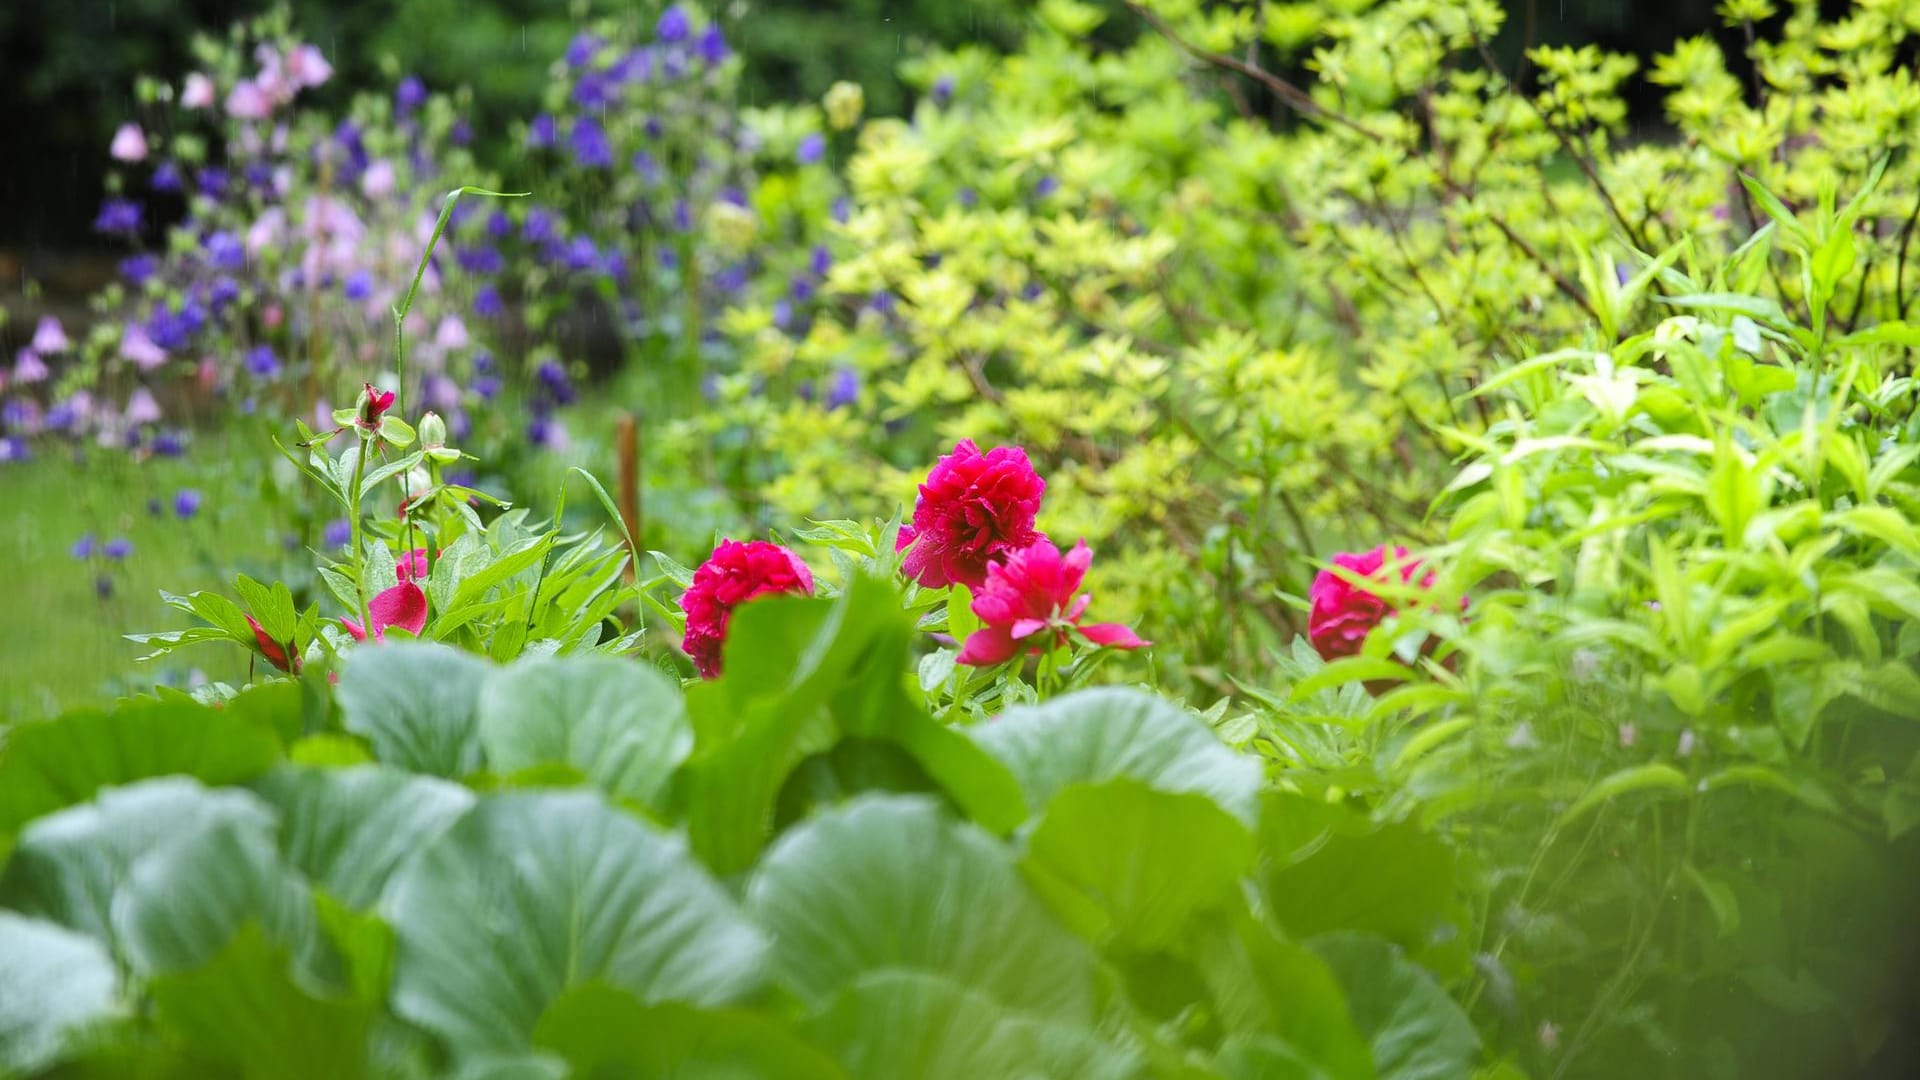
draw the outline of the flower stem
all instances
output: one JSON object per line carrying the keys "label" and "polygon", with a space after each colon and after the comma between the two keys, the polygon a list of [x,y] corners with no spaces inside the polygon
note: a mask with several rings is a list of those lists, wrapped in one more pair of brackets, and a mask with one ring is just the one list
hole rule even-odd
{"label": "flower stem", "polygon": [[359,602],[359,613],[363,633],[372,634],[372,626],[364,576],[365,565],[362,496],[367,457],[377,437],[356,427],[360,440],[357,452],[354,475],[348,497],[352,544],[352,561],[356,596]]}

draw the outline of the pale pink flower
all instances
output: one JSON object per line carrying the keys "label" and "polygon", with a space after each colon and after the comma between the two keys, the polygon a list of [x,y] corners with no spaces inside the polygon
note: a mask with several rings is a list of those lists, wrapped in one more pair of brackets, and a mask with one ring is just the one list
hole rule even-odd
{"label": "pale pink flower", "polygon": [[379,159],[370,164],[361,179],[361,188],[364,195],[373,200],[383,199],[393,192],[395,185],[395,172],[393,164],[388,159]]}
{"label": "pale pink flower", "polygon": [[123,416],[128,425],[138,425],[158,422],[163,417],[159,405],[148,389],[144,387],[137,387],[129,397]]}
{"label": "pale pink flower", "polygon": [[149,371],[165,363],[169,354],[152,340],[143,327],[136,323],[128,323],[125,328],[119,349],[119,355],[132,362],[142,371]]}
{"label": "pale pink flower", "polygon": [[39,321],[31,345],[34,350],[44,356],[57,354],[72,348],[71,343],[60,321],[53,315],[44,315]]}
{"label": "pale pink flower", "polygon": [[134,123],[124,123],[117,129],[110,146],[110,155],[117,161],[132,163],[142,161],[147,157],[149,150],[148,142],[141,128]]}
{"label": "pale pink flower", "polygon": [[310,44],[301,44],[287,54],[286,69],[296,87],[307,88],[319,87],[328,81],[333,73],[332,67],[318,48]]}
{"label": "pale pink flower", "polygon": [[197,72],[188,75],[184,83],[180,98],[181,106],[188,109],[200,109],[213,106],[216,96],[216,89],[214,83],[207,75]]}
{"label": "pale pink flower", "polygon": [[23,384],[43,381],[49,377],[50,371],[39,355],[31,348],[22,348],[17,352],[13,375],[14,382]]}
{"label": "pale pink flower", "polygon": [[438,325],[434,341],[439,348],[447,350],[465,349],[470,343],[470,335],[463,322],[455,316],[449,315],[442,318]]}
{"label": "pale pink flower", "polygon": [[261,86],[249,80],[242,80],[236,84],[226,99],[225,108],[228,114],[234,118],[246,120],[261,120],[270,115],[273,107],[271,99]]}

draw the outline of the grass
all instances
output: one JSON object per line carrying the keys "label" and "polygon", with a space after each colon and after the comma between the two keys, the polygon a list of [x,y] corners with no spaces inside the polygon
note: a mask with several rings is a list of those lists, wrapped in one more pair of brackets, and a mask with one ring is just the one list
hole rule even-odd
{"label": "grass", "polygon": [[[200,439],[185,458],[134,460],[124,453],[88,447],[78,460],[49,447],[33,462],[0,466],[0,557],[11,572],[4,618],[0,620],[0,720],[33,719],[168,680],[182,686],[198,678],[239,682],[248,676],[248,658],[237,648],[209,644],[147,665],[135,662],[147,649],[123,638],[125,633],[182,628],[188,618],[162,604],[158,591],[229,590],[232,570],[277,563],[285,558],[285,541],[272,524],[271,510],[245,492],[272,472],[252,466],[245,439],[218,436]],[[190,518],[177,516],[174,497],[186,487],[202,492],[202,508]],[[110,560],[100,552],[115,537],[131,541],[132,551],[124,560]],[[89,533],[95,540],[94,556],[78,560],[70,549]]]}

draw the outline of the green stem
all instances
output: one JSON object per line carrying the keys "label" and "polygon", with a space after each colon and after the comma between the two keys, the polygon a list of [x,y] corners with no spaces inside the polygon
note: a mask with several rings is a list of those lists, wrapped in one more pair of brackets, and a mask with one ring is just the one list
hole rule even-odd
{"label": "green stem", "polygon": [[351,489],[348,493],[351,529],[354,582],[363,632],[369,635],[373,632],[364,578],[365,560],[363,547],[362,494],[367,457],[377,437],[356,427],[360,440]]}
{"label": "green stem", "polygon": [[394,320],[395,357],[399,383],[397,394],[398,413],[405,416],[407,378],[403,330],[404,319],[410,311],[413,301],[438,242],[460,197],[465,194],[504,198],[525,197],[530,192],[512,193],[498,192],[471,186],[463,186],[448,193],[427,245],[403,300],[392,309]]}

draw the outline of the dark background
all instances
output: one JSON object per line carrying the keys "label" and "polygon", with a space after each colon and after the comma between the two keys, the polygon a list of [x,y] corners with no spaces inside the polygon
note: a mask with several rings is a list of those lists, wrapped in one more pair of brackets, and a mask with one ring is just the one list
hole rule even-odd
{"label": "dark background", "polygon": [[[132,86],[142,72],[176,83],[191,68],[189,46],[196,31],[222,32],[232,21],[265,11],[271,0],[3,0],[0,11],[0,290],[11,291],[23,266],[31,276],[60,277],[67,260],[111,249],[89,232],[101,195],[111,132],[132,110]],[[577,14],[633,12],[649,19],[661,4],[645,0],[290,0],[295,26],[336,64],[336,78],[319,92],[322,103],[341,106],[356,88],[389,87],[403,71],[418,74],[437,90],[470,85],[482,109],[472,117],[483,150],[502,147],[511,120],[534,112],[551,61],[581,25]],[[908,99],[894,72],[898,61],[931,44],[1007,46],[1017,42],[1022,0],[736,0],[718,8],[730,40],[744,55],[748,101],[779,101],[815,97],[838,78],[863,83],[872,112],[898,112]],[[1531,14],[1537,41],[1595,44],[1649,58],[1683,35],[1721,31],[1708,0],[1536,0]],[[1511,15],[1500,49],[1510,63],[1529,15],[1524,0],[1509,0]],[[1636,99],[1636,123],[1659,124],[1657,98]],[[1135,32],[1137,21],[1121,13],[1101,33],[1122,36]]]}

